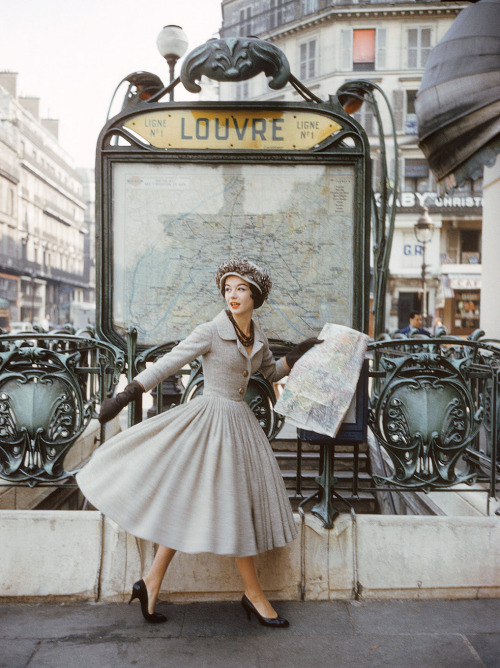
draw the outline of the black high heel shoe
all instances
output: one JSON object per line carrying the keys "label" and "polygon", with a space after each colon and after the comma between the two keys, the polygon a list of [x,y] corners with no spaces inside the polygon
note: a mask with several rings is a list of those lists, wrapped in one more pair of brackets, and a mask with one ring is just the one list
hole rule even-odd
{"label": "black high heel shoe", "polygon": [[289,627],[289,621],[279,616],[275,618],[266,618],[262,616],[248,598],[244,595],[242,596],[241,603],[247,615],[249,622],[252,614],[254,614],[260,624],[265,626],[279,628],[285,628]]}
{"label": "black high heel shoe", "polygon": [[160,613],[155,612],[153,613],[149,613],[148,608],[148,594],[146,586],[142,579],[133,584],[132,593],[129,603],[129,606],[135,598],[139,599],[141,607],[142,615],[147,622],[153,624],[163,623],[167,621],[167,617]]}

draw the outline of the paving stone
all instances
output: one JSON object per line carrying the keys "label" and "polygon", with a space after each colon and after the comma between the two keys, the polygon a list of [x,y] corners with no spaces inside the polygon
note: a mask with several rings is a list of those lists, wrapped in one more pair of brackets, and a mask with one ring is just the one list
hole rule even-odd
{"label": "paving stone", "polygon": [[91,643],[68,641],[47,641],[40,647],[28,668],[68,668],[68,666],[83,666],[87,668],[125,668],[129,666],[139,666],[141,668],[213,668],[226,666],[242,668],[261,668],[257,654],[257,640],[247,639],[244,644],[239,640],[224,638],[181,638],[179,639],[138,639],[116,640],[109,642],[95,642]]}
{"label": "paving stone", "polygon": [[428,601],[367,601],[355,605],[350,603],[350,610],[356,633],[384,633],[389,631],[397,633],[434,633],[438,632],[453,633],[475,633],[500,632],[500,599],[480,599],[482,600]]}
{"label": "paving stone", "polygon": [[496,633],[484,634],[467,634],[467,638],[481,659],[486,668],[500,668],[500,634]]}
{"label": "paving stone", "polygon": [[15,642],[11,640],[0,639],[0,668],[25,668],[28,664],[32,656],[34,655],[39,644],[39,640],[23,640]]}
{"label": "paving stone", "polygon": [[[427,634],[416,637],[412,635],[387,635],[357,634],[355,635],[334,635],[309,637],[291,636],[286,644],[280,646],[273,643],[266,644],[262,643],[259,647],[259,657],[263,666],[286,666],[286,668],[304,668],[304,666],[326,666],[334,668],[427,668],[480,668],[482,664],[471,650],[464,637],[451,634],[447,636]],[[286,661],[282,662],[285,655]]]}
{"label": "paving stone", "polygon": [[180,635],[184,614],[184,607],[179,611],[176,606],[160,603],[156,609],[168,617],[167,623],[159,625],[151,625],[144,622],[138,602],[129,606],[123,603],[109,604],[80,603],[76,604],[47,604],[0,606],[0,630],[3,638],[35,638],[49,639],[79,637],[105,637],[109,635],[128,635],[142,637],[176,637]]}
{"label": "paving stone", "polygon": [[250,624],[239,603],[158,604],[158,609],[169,617],[167,624],[149,625],[142,619],[138,605],[81,603],[73,604],[0,605],[0,668],[66,668],[76,666],[88,668],[124,668],[128,666],[192,668],[242,668],[326,666],[334,668],[478,668],[500,668],[499,599],[483,599],[475,601],[461,601],[277,602],[276,607],[291,623],[291,628],[278,630],[262,627],[253,617]]}
{"label": "paving stone", "polygon": [[[273,633],[277,630],[262,626],[252,614],[250,622],[240,603],[208,603],[185,606],[186,612],[182,635],[189,636],[209,636],[260,635],[264,632]],[[353,629],[345,603],[324,601],[318,602],[291,602],[277,601],[274,605],[279,614],[289,620],[291,624],[289,628],[280,630],[288,634],[299,635],[303,634],[310,635],[329,633],[352,633]]]}

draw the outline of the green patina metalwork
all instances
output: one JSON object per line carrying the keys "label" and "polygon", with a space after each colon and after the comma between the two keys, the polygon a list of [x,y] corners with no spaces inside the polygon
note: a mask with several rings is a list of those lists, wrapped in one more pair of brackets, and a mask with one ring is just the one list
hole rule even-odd
{"label": "green patina metalwork", "polygon": [[483,333],[480,329],[467,340],[449,336],[442,330],[440,337],[426,337],[418,334],[409,338],[399,335],[370,344],[369,349],[373,356],[371,374],[374,378],[370,401],[369,424],[378,443],[388,455],[390,464],[387,476],[375,476],[375,482],[380,485],[387,483],[402,488],[428,490],[446,489],[461,483],[472,483],[480,479],[490,481],[485,490],[493,498],[496,492],[496,479],[499,469],[497,444],[498,440],[498,374],[500,363],[500,341],[481,340]]}
{"label": "green patina metalwork", "polygon": [[[344,83],[337,91],[337,97],[346,108],[350,104],[368,104],[372,110],[376,121],[378,132],[378,146],[380,173],[380,203],[375,202],[372,188],[372,248],[374,261],[373,266],[373,302],[371,310],[374,316],[374,337],[378,338],[385,330],[385,306],[386,290],[396,213],[396,201],[399,189],[398,146],[395,125],[391,105],[382,88],[372,81],[366,80],[355,80]],[[387,159],[386,134],[378,102],[378,95],[382,98],[390,120],[390,134],[392,143],[391,170]]]}
{"label": "green patina metalwork", "polygon": [[[100,135],[97,154],[98,248],[98,318],[97,327],[100,337],[120,347],[127,355],[129,381],[147,362],[152,361],[175,345],[175,341],[168,341],[159,346],[146,347],[137,343],[136,334],[115,328],[113,320],[113,285],[116,281],[113,271],[115,232],[113,228],[113,165],[125,162],[146,162],[153,165],[170,164],[206,164],[208,170],[214,164],[338,165],[349,165],[355,172],[355,189],[353,218],[356,224],[352,263],[354,267],[351,326],[364,331],[368,329],[369,256],[368,252],[370,208],[370,165],[368,140],[362,128],[344,109],[335,94],[322,101],[292,75],[285,55],[273,44],[254,38],[210,40],[186,56],[181,77],[188,90],[199,90],[196,82],[202,75],[221,81],[243,81],[263,71],[272,78],[270,85],[279,89],[289,82],[306,101],[298,103],[266,102],[245,102],[237,104],[224,102],[183,103],[159,102],[177,82],[158,91],[147,100],[141,100],[139,86],[136,94],[129,88],[121,113],[109,120]],[[131,119],[144,112],[173,113],[188,110],[196,114],[200,110],[214,114],[229,108],[255,113],[271,111],[285,114],[314,112],[334,121],[338,130],[308,150],[253,150],[233,148],[181,150],[175,147],[164,150],[149,144],[131,131]],[[279,431],[282,422],[273,414],[274,390],[260,376],[252,378],[246,398],[270,439]],[[202,391],[203,380],[200,368],[194,364],[183,401]],[[293,343],[276,339],[270,341],[273,353],[277,358],[289,350]],[[142,419],[140,406],[135,406],[129,410],[129,424]],[[162,392],[157,393],[160,411]],[[191,322],[193,328],[199,322]]]}
{"label": "green patina metalwork", "polygon": [[[354,216],[363,220],[352,260],[363,276],[353,292],[352,327],[368,331],[368,224],[371,204],[374,260],[374,312],[377,337],[384,329],[384,298],[393,228],[397,173],[389,177],[383,131],[375,94],[384,94],[375,83],[363,81],[348,82],[326,101],[319,99],[285,69],[286,60],[280,60],[268,45],[254,44],[251,50],[242,42],[217,40],[218,44],[196,51],[186,67],[191,82],[206,72],[200,58],[210,64],[215,52],[229,49],[231,55],[218,79],[243,80],[256,73],[241,64],[258,51],[260,61],[251,66],[266,71],[280,86],[288,81],[307,100],[302,103],[245,103],[244,108],[256,110],[317,111],[340,123],[342,130],[306,152],[289,152],[221,150],[164,150],[143,144],[124,125],[132,116],[146,110],[227,109],[228,103],[158,103],[172,86],[162,89],[146,102],[129,90],[123,111],[108,122],[100,135],[97,158],[98,210],[98,317],[97,334],[62,331],[0,336],[0,478],[11,483],[33,485],[60,481],[72,474],[64,469],[64,456],[91,419],[103,397],[112,394],[122,372],[131,380],[137,372],[173,347],[175,340],[154,346],[138,345],[135,327],[119,330],[113,326],[113,287],[112,174],[113,165],[120,162],[189,163],[205,164],[208,168],[215,163],[308,164],[327,163],[353,165],[357,176]],[[434,338],[385,336],[369,346],[371,384],[369,414],[370,426],[386,458],[386,473],[375,478],[378,487],[361,485],[356,464],[351,495],[339,494],[333,472],[334,444],[324,444],[321,471],[317,480],[321,493],[315,512],[331,527],[336,511],[331,502],[333,496],[348,503],[364,490],[449,490],[459,483],[486,480],[489,496],[495,496],[498,467],[500,342],[481,340],[481,331],[467,341],[442,334]],[[362,128],[343,110],[350,97],[372,105],[379,127],[383,178],[381,207],[377,207],[369,195],[370,170],[368,141]],[[274,438],[281,424],[273,412],[274,390],[256,374],[245,397],[269,438]],[[182,401],[188,401],[203,391],[203,374],[198,360],[186,372],[188,380]],[[272,339],[271,346],[276,358],[287,352],[293,343]],[[138,401],[129,410],[129,424],[142,420],[142,407]],[[261,64],[268,58],[269,72]]]}
{"label": "green patina metalwork", "polygon": [[98,341],[88,331],[79,336],[59,332],[0,335],[0,480],[33,486],[42,483],[56,483],[74,475],[64,469],[64,459],[68,451],[83,432],[92,418],[96,417],[95,408],[114,388],[124,367],[124,357],[121,351],[102,341]]}

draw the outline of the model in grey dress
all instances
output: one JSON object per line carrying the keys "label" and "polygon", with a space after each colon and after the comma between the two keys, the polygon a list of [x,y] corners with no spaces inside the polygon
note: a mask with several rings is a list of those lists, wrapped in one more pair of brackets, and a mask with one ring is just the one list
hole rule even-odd
{"label": "model in grey dress", "polygon": [[281,474],[268,441],[258,421],[243,398],[251,375],[258,371],[271,383],[285,376],[296,359],[318,340],[312,339],[299,345],[287,357],[275,362],[264,333],[251,319],[254,305],[262,303],[271,285],[267,272],[245,260],[236,259],[220,266],[218,283],[231,312],[222,311],[210,322],[200,325],[184,340],[154,364],[139,374],[125,392],[126,400],[120,402],[120,396],[103,402],[102,413],[110,406],[114,415],[137,392],[148,391],[191,361],[201,356],[204,379],[203,395],[136,425],[106,442],[97,450],[89,463],[77,476],[78,485],[91,503],[133,535],[150,540],[160,545],[151,573],[136,584],[132,597],[139,597],[147,622],[166,621],[163,615],[152,612],[164,573],[176,550],[191,553],[207,552],[235,556],[246,585],[246,594],[242,602],[248,615],[254,613],[262,624],[286,627],[286,621],[278,617],[260,588],[256,590],[252,556],[288,543],[296,537],[295,523]]}

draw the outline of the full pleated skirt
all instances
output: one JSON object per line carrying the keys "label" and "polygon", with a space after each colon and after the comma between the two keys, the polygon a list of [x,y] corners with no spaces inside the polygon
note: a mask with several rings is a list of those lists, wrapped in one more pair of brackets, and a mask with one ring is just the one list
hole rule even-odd
{"label": "full pleated skirt", "polygon": [[115,436],[98,448],[90,461],[77,476],[77,482],[86,498],[99,510],[133,535],[188,553],[210,553],[239,556],[249,556],[282,546],[294,539],[296,535],[294,520],[281,474],[269,443],[252,411],[244,401],[233,401],[220,397],[202,396],[141,423]]}

